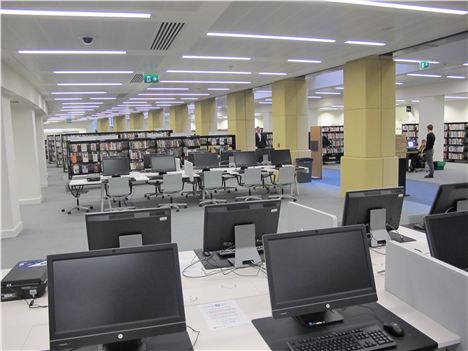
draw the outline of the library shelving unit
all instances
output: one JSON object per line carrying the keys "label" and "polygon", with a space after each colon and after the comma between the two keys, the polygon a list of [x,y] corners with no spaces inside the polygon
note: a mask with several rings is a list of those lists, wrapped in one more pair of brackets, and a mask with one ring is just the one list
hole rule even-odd
{"label": "library shelving unit", "polygon": [[271,132],[265,132],[263,133],[266,139],[266,147],[268,148],[272,148],[273,146],[273,133]]}
{"label": "library shelving unit", "polygon": [[466,149],[467,147],[467,142],[468,138],[467,134],[468,122],[454,122],[450,123],[444,123],[444,137],[445,141],[444,146],[444,160],[452,162],[468,162]]}
{"label": "library shelving unit", "polygon": [[55,162],[57,167],[62,167],[63,161],[63,153],[62,140],[61,142],[62,136],[60,135],[55,135],[55,146],[56,162]]}
{"label": "library shelving unit", "polygon": [[340,160],[343,155],[344,151],[344,126],[340,125],[335,126],[321,126],[322,137],[324,136],[331,142],[331,146],[323,147],[322,150],[322,155],[323,163],[340,163]]}
{"label": "library shelving unit", "polygon": [[55,164],[56,162],[55,142],[55,135],[47,135],[47,140],[48,158],[48,163],[51,164]]}
{"label": "library shelving unit", "polygon": [[45,139],[44,141],[45,155],[47,161],[48,159],[48,148],[47,139]]}
{"label": "library shelving unit", "polygon": [[406,124],[402,124],[402,135],[406,136],[407,141],[412,140],[415,142],[416,148],[418,148],[418,140],[419,124],[415,123],[410,123]]}
{"label": "library shelving unit", "polygon": [[199,140],[198,145],[199,148],[205,149],[211,152],[219,153],[222,151],[231,150],[235,150],[235,146],[236,142],[235,139],[235,135],[231,135],[225,134],[227,135],[222,135],[200,136],[195,138]]}

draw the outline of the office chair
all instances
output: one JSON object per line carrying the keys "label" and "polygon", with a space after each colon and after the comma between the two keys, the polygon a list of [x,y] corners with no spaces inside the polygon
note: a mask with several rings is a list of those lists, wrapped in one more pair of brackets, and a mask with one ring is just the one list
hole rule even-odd
{"label": "office chair", "polygon": [[263,187],[263,183],[262,176],[260,168],[247,168],[241,176],[242,176],[240,185],[244,187],[248,188],[249,196],[244,196],[236,197],[235,200],[240,201],[260,200],[263,198],[260,196],[252,196],[251,191],[257,187]]}
{"label": "office chair", "polygon": [[180,195],[185,195],[186,199],[190,195],[196,196],[197,188],[197,182],[196,182],[194,170],[193,163],[185,159],[184,164],[184,169],[185,175],[189,178],[183,179],[184,188],[185,188],[185,184],[189,183],[192,187],[192,189],[190,190],[183,190]]}
{"label": "office chair", "polygon": [[[225,184],[223,178],[223,171],[214,170],[212,171],[204,171],[202,174],[201,188],[202,196],[202,200],[199,204],[200,207],[209,204],[213,204],[224,203],[228,200],[220,199],[214,199],[212,194],[220,190],[225,190]],[[207,194],[209,195],[209,199],[205,199]]]}
{"label": "office chair", "polygon": [[71,194],[76,200],[76,205],[68,209],[63,208],[62,207],[61,212],[65,212],[70,215],[74,209],[78,211],[82,210],[86,212],[91,212],[89,211],[93,209],[93,206],[84,206],[80,204],[80,198],[81,194],[88,193],[88,189],[85,188],[87,187],[82,186],[78,186],[70,187],[69,182],[70,184],[70,180],[65,176],[64,175],[63,179],[65,187],[65,193],[67,194]]}
{"label": "office chair", "polygon": [[133,187],[131,182],[129,178],[123,177],[113,177],[108,179],[107,183],[105,185],[105,197],[108,201],[108,210],[112,210],[112,202],[117,200],[119,209],[123,203],[127,208],[127,202],[128,198],[133,192]]}
{"label": "office chair", "polygon": [[169,173],[163,175],[163,180],[160,186],[160,189],[162,197],[168,196],[170,200],[170,204],[163,204],[158,207],[161,207],[175,209],[177,213],[180,209],[180,207],[187,208],[187,203],[174,203],[172,195],[176,194],[180,194],[183,190],[183,184],[182,173]]}
{"label": "office chair", "polygon": [[[281,190],[281,194],[271,195],[267,198],[274,199],[289,199],[294,201],[298,201],[294,195],[293,189],[293,185],[295,185],[295,180],[296,172],[294,166],[285,166],[281,167],[280,166],[277,176],[273,177],[272,181],[273,185]],[[284,194],[284,188],[289,186],[290,190],[290,194]]]}

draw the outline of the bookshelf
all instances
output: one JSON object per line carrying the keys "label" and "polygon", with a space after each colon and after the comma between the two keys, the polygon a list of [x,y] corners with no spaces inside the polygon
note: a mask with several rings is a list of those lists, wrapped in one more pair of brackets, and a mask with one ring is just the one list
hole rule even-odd
{"label": "bookshelf", "polygon": [[468,144],[468,136],[467,134],[468,122],[454,122],[450,123],[444,123],[444,159],[451,162],[468,162],[467,154]]}
{"label": "bookshelf", "polygon": [[55,143],[55,135],[47,135],[47,145],[48,153],[47,151],[48,157],[48,163],[51,164],[55,164],[56,162]]}
{"label": "bookshelf", "polygon": [[47,161],[48,159],[48,148],[47,139],[45,139],[44,141],[45,155]]}
{"label": "bookshelf", "polygon": [[266,139],[266,147],[268,148],[272,148],[273,146],[273,133],[271,132],[265,132],[263,133]]}
{"label": "bookshelf", "polygon": [[55,146],[56,162],[55,162],[57,167],[62,167],[63,157],[62,138],[62,136],[60,135],[55,135]]}
{"label": "bookshelf", "polygon": [[235,135],[231,135],[225,134],[227,135],[220,135],[204,136],[196,137],[199,141],[199,147],[207,150],[211,152],[219,153],[222,151],[231,150],[235,150],[235,146],[236,144],[235,139]]}
{"label": "bookshelf", "polygon": [[322,155],[323,163],[340,163],[341,156],[343,156],[344,150],[344,126],[341,125],[337,126],[321,126],[322,138],[323,136],[327,137],[331,144],[330,146],[322,148]]}
{"label": "bookshelf", "polygon": [[411,123],[407,124],[402,124],[402,135],[406,136],[407,141],[411,140],[415,141],[416,148],[418,148],[418,140],[419,124],[415,123]]}

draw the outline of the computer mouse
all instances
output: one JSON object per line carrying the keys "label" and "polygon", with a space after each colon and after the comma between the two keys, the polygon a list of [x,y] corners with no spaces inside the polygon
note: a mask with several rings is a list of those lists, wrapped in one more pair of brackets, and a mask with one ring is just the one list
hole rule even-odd
{"label": "computer mouse", "polygon": [[404,336],[405,333],[403,328],[398,324],[394,322],[389,322],[391,323],[384,323],[383,325],[383,329],[389,333],[391,335],[396,337],[400,337]]}
{"label": "computer mouse", "polygon": [[204,257],[210,257],[211,256],[211,252],[207,251],[203,251],[202,253]]}

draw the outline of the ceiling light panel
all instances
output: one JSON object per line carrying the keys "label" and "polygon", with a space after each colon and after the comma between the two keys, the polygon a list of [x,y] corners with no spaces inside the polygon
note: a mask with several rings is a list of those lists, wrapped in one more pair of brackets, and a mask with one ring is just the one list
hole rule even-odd
{"label": "ceiling light panel", "polygon": [[283,76],[287,75],[287,73],[281,72],[258,72],[259,75],[263,75],[276,76]]}
{"label": "ceiling light panel", "polygon": [[15,9],[0,9],[0,14],[5,15],[12,15],[45,16],[74,17],[89,17],[112,18],[143,18],[147,19],[151,17],[151,14],[147,13],[136,13],[114,12],[106,12],[84,11],[42,10]]}
{"label": "ceiling light panel", "polygon": [[53,100],[58,101],[71,101],[82,100],[82,98],[56,98]]}
{"label": "ceiling light panel", "polygon": [[446,77],[450,79],[466,79],[466,77],[465,76],[455,75],[447,75]]}
{"label": "ceiling light panel", "polygon": [[178,88],[166,87],[150,87],[146,89],[149,90],[160,90],[164,91],[166,90],[181,91],[185,91],[189,90],[189,88],[183,87]]}
{"label": "ceiling light panel", "polygon": [[315,92],[315,94],[326,95],[341,95],[341,93],[337,92],[333,92],[321,91],[317,91],[319,92]]}
{"label": "ceiling light panel", "polygon": [[120,86],[123,84],[121,83],[57,83],[57,86]]}
{"label": "ceiling light panel", "polygon": [[209,88],[206,90],[211,91],[228,91],[231,89],[227,88]]}
{"label": "ceiling light panel", "polygon": [[140,93],[139,96],[208,96],[211,94],[205,93]]}
{"label": "ceiling light panel", "polygon": [[410,73],[406,75],[409,75],[407,76],[420,77],[426,77],[437,78],[441,78],[441,75],[433,74],[426,74],[414,73]]}
{"label": "ceiling light panel", "polygon": [[191,55],[183,55],[185,56],[181,56],[185,59],[200,59],[219,60],[233,60],[248,61],[252,59],[249,57],[242,57],[222,56],[209,56]]}
{"label": "ceiling light panel", "polygon": [[386,44],[382,42],[361,41],[352,40],[349,40],[345,41],[345,44],[359,45],[374,46],[385,46]]}
{"label": "ceiling light panel", "polygon": [[176,83],[176,84],[180,83],[195,84],[251,84],[251,82],[247,81],[209,81],[191,80],[167,80],[163,81],[159,81],[162,83]]}
{"label": "ceiling light panel", "polygon": [[102,102],[64,102],[63,105],[98,105],[102,104]]}
{"label": "ceiling light panel", "polygon": [[114,100],[117,98],[115,97],[91,97],[90,100]]}
{"label": "ceiling light panel", "polygon": [[62,55],[60,54],[67,55],[122,55],[126,54],[126,51],[116,50],[18,50],[18,54],[55,54]]}
{"label": "ceiling light panel", "polygon": [[393,61],[397,62],[410,63],[414,63],[418,64],[421,62],[425,61],[431,64],[439,64],[440,62],[432,60],[426,60],[410,59],[398,58],[394,58]]}
{"label": "ceiling light panel", "polygon": [[318,64],[323,62],[319,60],[302,59],[289,59],[286,61],[296,63],[316,63]]}
{"label": "ceiling light panel", "polygon": [[167,73],[178,73],[197,74],[223,74],[242,75],[250,75],[251,73],[252,72],[236,71],[218,71],[198,70],[166,70]]}
{"label": "ceiling light panel", "polygon": [[222,37],[238,38],[257,39],[281,40],[292,41],[314,42],[331,43],[337,42],[335,39],[315,38],[310,37],[288,36],[272,35],[256,34],[234,33],[207,32],[207,36]]}
{"label": "ceiling light panel", "polygon": [[133,71],[81,71],[77,70],[75,71],[53,71],[54,74],[132,74],[135,72]]}
{"label": "ceiling light panel", "polygon": [[92,95],[107,94],[107,92],[97,91],[87,91],[89,92],[83,91],[85,92],[51,92],[52,95],[80,95],[87,94]]}

